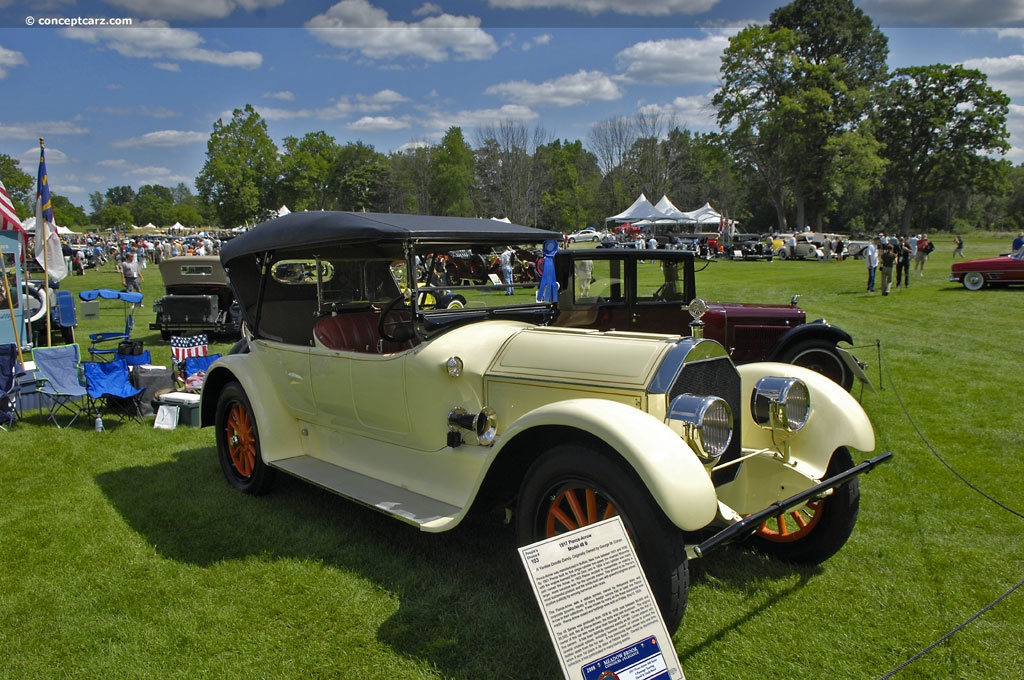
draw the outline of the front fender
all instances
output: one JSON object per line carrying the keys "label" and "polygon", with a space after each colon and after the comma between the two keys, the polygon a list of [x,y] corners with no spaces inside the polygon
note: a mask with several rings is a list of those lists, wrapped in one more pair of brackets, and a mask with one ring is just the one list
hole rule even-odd
{"label": "front fender", "polygon": [[506,429],[502,438],[510,442],[516,435],[536,427],[549,426],[569,427],[584,431],[604,442],[624,459],[637,473],[667,517],[678,527],[689,532],[703,528],[715,518],[717,507],[717,496],[709,475],[691,448],[662,421],[634,407],[608,400],[583,398],[560,401],[542,406],[522,416]]}
{"label": "front fender", "polygon": [[798,343],[809,340],[825,340],[833,344],[843,342],[852,345],[853,341],[852,336],[845,331],[822,321],[814,321],[797,326],[782,334],[771,349],[765,356],[765,361],[776,361],[787,351]]}
{"label": "front fender", "polygon": [[842,445],[866,452],[873,451],[876,445],[873,428],[861,405],[851,394],[828,378],[808,369],[784,363],[759,362],[737,366],[741,379],[743,448],[774,449],[779,445],[773,439],[771,432],[756,425],[751,415],[750,404],[755,385],[760,378],[766,376],[796,377],[805,382],[810,392],[811,414],[805,426],[789,438],[792,457],[815,470],[814,477],[819,478],[824,473],[833,452]]}

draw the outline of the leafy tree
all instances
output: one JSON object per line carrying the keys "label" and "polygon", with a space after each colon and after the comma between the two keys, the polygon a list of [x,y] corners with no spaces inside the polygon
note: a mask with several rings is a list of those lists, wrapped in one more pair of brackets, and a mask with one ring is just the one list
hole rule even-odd
{"label": "leafy tree", "polygon": [[100,223],[103,227],[108,229],[116,227],[122,228],[129,226],[132,221],[132,214],[128,207],[121,205],[111,205],[104,209],[100,217]]}
{"label": "leafy tree", "polygon": [[98,191],[89,193],[89,199],[93,220],[98,223],[101,215],[106,206],[106,199],[104,194]]}
{"label": "leafy tree", "polygon": [[571,232],[585,227],[589,224],[599,224],[604,216],[594,210],[594,199],[601,181],[601,177],[596,156],[583,148],[582,141],[556,141],[539,148],[536,155],[539,162],[546,166],[550,184],[541,197],[543,212],[539,225],[547,228]]}
{"label": "leafy tree", "polygon": [[135,223],[140,226],[148,223],[152,223],[158,226],[166,226],[173,223],[171,216],[173,205],[173,194],[169,188],[158,185],[145,185],[140,187],[135,199],[130,207]]}
{"label": "leafy tree", "polygon": [[939,195],[944,191],[996,190],[1007,172],[1006,166],[990,156],[1007,152],[1009,141],[1006,120],[1010,100],[1005,94],[990,87],[983,72],[957,65],[939,64],[898,69],[883,90],[875,116],[875,134],[885,146],[883,155],[888,162],[885,182],[897,190],[902,201],[901,231],[908,235],[913,224],[915,209],[922,200]]}
{"label": "leafy tree", "polygon": [[477,190],[479,205],[478,214],[510,218],[514,222],[524,224],[535,224],[538,219],[538,208],[540,204],[541,184],[540,170],[535,162],[536,149],[547,141],[549,135],[543,128],[535,127],[531,130],[521,123],[513,120],[505,120],[499,123],[486,126],[479,131],[480,141],[476,155]]}
{"label": "leafy tree", "polygon": [[392,153],[388,158],[392,168],[392,181],[388,186],[389,191],[385,207],[392,211],[427,215],[430,211],[430,175],[432,146],[423,144]]}
{"label": "leafy tree", "polygon": [[135,198],[135,193],[131,186],[117,186],[108,188],[106,195],[106,200],[109,205],[124,206],[129,205]]}
{"label": "leafy tree", "polygon": [[375,151],[372,146],[356,141],[339,148],[331,168],[332,204],[341,210],[376,210],[386,203],[386,188],[390,180],[391,170],[386,156]]}
{"label": "leafy tree", "polygon": [[220,224],[227,227],[235,226],[264,216],[277,207],[275,190],[279,176],[278,150],[268,133],[266,123],[248,103],[243,109],[235,109],[229,122],[218,119],[208,140],[206,161],[196,180],[197,189],[201,197],[213,206]]}
{"label": "leafy tree", "polygon": [[719,124],[727,136],[732,154],[752,169],[757,179],[765,188],[774,206],[779,230],[785,230],[787,222],[786,213],[792,192],[789,170],[792,156],[786,147],[788,122],[782,115],[783,98],[790,94],[794,74],[799,65],[796,50],[798,36],[789,29],[772,30],[767,26],[753,24],[733,36],[723,56],[721,69],[723,85],[713,98]]}
{"label": "leafy tree", "polygon": [[18,216],[25,220],[34,210],[35,195],[34,190],[35,178],[20,169],[19,161],[5,154],[0,154],[0,178],[7,190]]}
{"label": "leafy tree", "polygon": [[84,211],[81,207],[73,204],[67,197],[57,194],[51,194],[51,201],[54,211],[55,218],[59,225],[69,227],[82,227],[90,223]]}
{"label": "leafy tree", "polygon": [[474,174],[474,155],[464,139],[461,128],[452,126],[445,134],[440,145],[434,147],[431,159],[431,169],[430,190],[432,214],[454,216],[474,216],[472,193]]}
{"label": "leafy tree", "polygon": [[330,201],[332,176],[340,149],[334,138],[323,131],[305,134],[301,139],[291,136],[284,138],[284,151],[281,161],[282,168],[281,201],[293,210],[319,210],[329,207]]}
{"label": "leafy tree", "polygon": [[184,225],[195,226],[200,225],[205,223],[205,218],[194,202],[185,202],[171,207],[168,218],[170,223],[179,222]]}

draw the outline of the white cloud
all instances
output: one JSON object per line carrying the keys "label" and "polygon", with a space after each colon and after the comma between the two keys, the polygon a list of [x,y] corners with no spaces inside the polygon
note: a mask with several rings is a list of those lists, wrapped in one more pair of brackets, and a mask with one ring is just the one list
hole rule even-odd
{"label": "white cloud", "polygon": [[535,120],[539,117],[537,113],[528,107],[516,104],[511,104],[495,109],[462,110],[454,113],[442,112],[431,112],[423,122],[424,127],[442,133],[451,127],[456,126],[464,129],[498,124],[508,120],[525,122]]}
{"label": "white cloud", "polygon": [[4,48],[0,45],[0,79],[5,78],[8,74],[8,69],[28,63],[23,54],[17,51]]}
{"label": "white cloud", "polygon": [[955,2],[936,2],[932,0],[861,0],[858,5],[878,26],[907,25],[965,27],[997,26],[1010,24],[1024,20],[1024,4],[1019,0],[959,0]]}
{"label": "white cloud", "polygon": [[228,17],[237,9],[249,11],[273,8],[282,4],[285,0],[161,0],[157,2],[150,0],[106,0],[107,4],[129,11],[135,16],[159,19],[218,19]]}
{"label": "white cloud", "polygon": [[113,142],[113,146],[119,148],[166,147],[183,146],[207,141],[208,133],[176,130],[159,130],[135,137],[120,140]]}
{"label": "white cloud", "polygon": [[181,68],[179,64],[174,63],[162,62],[155,62],[154,67],[158,69],[170,72],[180,72]]}
{"label": "white cloud", "polygon": [[[339,97],[331,106],[315,108],[289,109],[270,107],[255,107],[261,117],[268,120],[281,120],[307,118],[333,120],[350,116],[361,113],[373,113],[389,110],[398,104],[408,101],[406,97],[393,90],[385,89],[369,95],[356,95],[354,103],[348,96]],[[229,112],[220,116],[225,119],[231,119],[231,113]]]}
{"label": "white cloud", "polygon": [[981,71],[986,74],[990,85],[1003,91],[1011,97],[1024,97],[1024,55],[1018,54],[1006,57],[970,59],[963,62],[963,66]]}
{"label": "white cloud", "polygon": [[491,86],[484,91],[488,94],[496,94],[521,103],[527,106],[542,106],[546,105],[562,107],[581,104],[593,101],[612,101],[622,98],[622,91],[612,78],[602,72],[581,70],[575,73],[537,84],[524,81],[511,81]]}
{"label": "white cloud", "polygon": [[346,128],[361,132],[376,132],[391,131],[410,128],[408,121],[397,118],[384,116],[366,116],[356,121],[345,126]]}
{"label": "white cloud", "polygon": [[263,95],[265,98],[281,100],[282,101],[294,101],[295,97],[294,93],[290,91],[280,91],[276,92],[264,92]]}
{"label": "white cloud", "polygon": [[[217,51],[203,48],[204,39],[195,31],[172,28],[162,21],[143,21],[128,27],[107,28],[101,27],[78,27],[61,30],[61,36],[83,41],[90,44],[100,44],[126,57],[133,58],[186,61],[208,63],[221,66],[248,69],[258,68],[262,63],[262,54],[250,51]],[[164,68],[168,65],[161,61]]]}
{"label": "white cloud", "polygon": [[443,13],[442,8],[436,4],[431,2],[427,2],[411,13],[415,16],[425,16],[441,14]]}
{"label": "white cloud", "polygon": [[0,123],[0,138],[37,138],[41,136],[80,135],[90,133],[89,129],[73,122],[67,121],[42,121],[40,122],[12,123]]}
{"label": "white cloud", "polygon": [[607,12],[619,14],[650,16],[665,16],[675,14],[683,14],[690,15],[703,13],[708,11],[717,4],[719,0],[508,0],[488,0],[488,5],[495,8],[523,10],[528,9],[563,9],[591,15],[601,14]]}
{"label": "white cloud", "polygon": [[325,43],[344,50],[356,50],[367,58],[384,59],[403,57],[414,57],[433,62],[445,61],[452,57],[465,60],[487,59],[497,51],[497,44],[491,36],[480,28],[480,19],[472,16],[463,17],[446,14],[427,17],[416,23],[390,20],[386,11],[372,5],[366,0],[343,0],[310,20],[305,25],[315,37]]}
{"label": "white cloud", "polygon": [[723,53],[730,43],[725,35],[713,35],[700,39],[684,38],[641,42],[619,52],[616,56],[617,61],[623,69],[623,79],[632,82],[668,85],[703,82],[717,82]]}
{"label": "white cloud", "polygon": [[643,104],[637,107],[639,113],[656,114],[671,120],[681,128],[685,128],[708,131],[717,129],[715,112],[710,103],[711,99],[711,93],[704,95],[676,97],[669,102],[661,104]]}
{"label": "white cloud", "polygon": [[157,118],[165,118],[178,117],[180,113],[164,107],[160,106],[140,105],[142,106],[124,107],[102,106],[93,106],[87,107],[86,111],[100,113],[106,115],[139,116]]}

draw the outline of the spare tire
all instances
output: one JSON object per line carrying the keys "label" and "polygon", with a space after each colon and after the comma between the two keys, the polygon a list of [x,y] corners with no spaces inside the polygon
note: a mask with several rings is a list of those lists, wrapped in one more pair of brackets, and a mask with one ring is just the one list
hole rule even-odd
{"label": "spare tire", "polygon": [[41,284],[34,282],[22,282],[22,295],[25,314],[29,321],[33,323],[43,319],[46,312],[46,298],[45,291]]}

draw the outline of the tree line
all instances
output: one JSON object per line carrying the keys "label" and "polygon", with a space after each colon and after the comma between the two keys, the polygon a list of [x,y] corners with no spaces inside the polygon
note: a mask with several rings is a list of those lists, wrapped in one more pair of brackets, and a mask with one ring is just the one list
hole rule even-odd
{"label": "tree line", "polygon": [[[645,111],[596,123],[583,140],[556,139],[545,130],[510,120],[476,129],[470,141],[460,127],[452,126],[438,144],[414,144],[387,155],[360,141],[340,143],[324,130],[284,139],[280,149],[270,137],[265,120],[248,104],[213,124],[204,165],[195,180],[196,196],[185,186],[113,187],[90,195],[91,214],[64,202],[75,218],[105,227],[128,224],[216,224],[227,228],[259,222],[283,204],[294,210],[339,210],[506,217],[514,222],[566,232],[603,224],[605,217],[620,212],[642,192],[655,201],[665,194],[684,211],[708,202],[749,231],[784,231],[804,226],[853,233],[878,231],[1011,230],[1024,229],[1024,168],[1002,158],[1010,146],[1006,122],[1010,98],[989,85],[983,72],[954,65],[939,64],[888,70],[888,39],[851,0],[796,0],[773,11],[768,24],[748,26],[732,37],[721,59],[721,87],[711,99],[719,130],[703,133],[678,126],[672,117]],[[0,169],[17,206],[22,194],[16,161],[0,155]]]}

